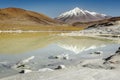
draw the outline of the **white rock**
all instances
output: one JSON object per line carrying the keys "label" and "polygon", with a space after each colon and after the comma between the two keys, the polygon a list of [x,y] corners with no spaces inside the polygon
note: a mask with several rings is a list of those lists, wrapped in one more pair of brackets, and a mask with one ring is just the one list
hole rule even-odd
{"label": "white rock", "polygon": [[22,61],[22,63],[27,63],[31,60],[35,58],[35,56],[32,56]]}
{"label": "white rock", "polygon": [[40,72],[51,71],[55,71],[53,69],[47,68],[44,68],[42,69],[37,70]]}

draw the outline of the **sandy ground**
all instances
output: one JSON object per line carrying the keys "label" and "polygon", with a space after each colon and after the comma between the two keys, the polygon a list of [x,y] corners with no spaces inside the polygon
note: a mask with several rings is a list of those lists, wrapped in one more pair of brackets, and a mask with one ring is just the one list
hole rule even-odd
{"label": "sandy ground", "polygon": [[25,74],[20,74],[5,78],[1,79],[0,80],[120,80],[120,73],[119,75],[120,69],[109,70],[101,69],[93,69],[80,67],[78,64],[78,66],[70,67],[65,69],[52,71],[40,72],[33,72]]}

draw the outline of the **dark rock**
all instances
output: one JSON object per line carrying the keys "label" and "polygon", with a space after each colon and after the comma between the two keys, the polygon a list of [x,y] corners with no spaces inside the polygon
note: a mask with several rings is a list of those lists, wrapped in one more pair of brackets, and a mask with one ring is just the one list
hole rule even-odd
{"label": "dark rock", "polygon": [[60,65],[56,68],[54,69],[62,69],[66,68],[65,65]]}
{"label": "dark rock", "polygon": [[18,66],[16,67],[18,68],[25,67],[25,64],[23,64]]}
{"label": "dark rock", "polygon": [[120,50],[118,50],[114,53],[119,53],[120,55]]}
{"label": "dark rock", "polygon": [[103,53],[102,51],[96,51],[89,54],[95,54],[99,55]]}
{"label": "dark rock", "polygon": [[111,59],[114,55],[112,55],[104,59],[103,60],[107,61]]}
{"label": "dark rock", "polygon": [[47,57],[50,59],[61,59],[68,60],[69,58],[68,54],[63,54],[54,56]]}
{"label": "dark rock", "polygon": [[70,58],[68,56],[64,56],[63,58],[64,60],[68,60]]}
{"label": "dark rock", "polygon": [[54,66],[54,64],[48,64],[48,66]]}
{"label": "dark rock", "polygon": [[23,70],[22,70],[18,73],[22,73],[22,74],[26,72]]}
{"label": "dark rock", "polygon": [[120,47],[117,49],[120,50]]}
{"label": "dark rock", "polygon": [[33,72],[31,70],[25,69],[23,71],[22,69],[19,73],[23,74],[26,73]]}

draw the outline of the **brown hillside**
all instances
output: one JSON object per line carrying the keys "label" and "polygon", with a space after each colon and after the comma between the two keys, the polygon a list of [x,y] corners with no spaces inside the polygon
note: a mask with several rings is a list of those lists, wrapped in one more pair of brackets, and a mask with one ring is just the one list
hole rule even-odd
{"label": "brown hillside", "polygon": [[29,25],[33,25],[46,24],[44,25],[49,24],[54,24],[58,22],[40,13],[35,12],[22,9],[18,8],[3,8],[5,9],[0,9],[0,23],[15,24],[22,24],[27,25],[25,24]]}

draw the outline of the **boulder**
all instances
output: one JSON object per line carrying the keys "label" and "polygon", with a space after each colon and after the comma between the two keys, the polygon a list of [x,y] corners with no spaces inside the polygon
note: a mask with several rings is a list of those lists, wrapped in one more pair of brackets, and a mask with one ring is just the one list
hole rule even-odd
{"label": "boulder", "polygon": [[32,70],[24,69],[25,70],[21,70],[19,73],[23,74],[32,72]]}
{"label": "boulder", "polygon": [[60,65],[56,68],[54,69],[62,69],[66,68],[65,65]]}
{"label": "boulder", "polygon": [[69,58],[69,56],[68,55],[64,55],[63,58],[64,60],[68,60]]}
{"label": "boulder", "polygon": [[56,59],[61,59],[61,56],[59,55],[53,57]]}

